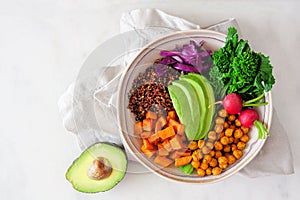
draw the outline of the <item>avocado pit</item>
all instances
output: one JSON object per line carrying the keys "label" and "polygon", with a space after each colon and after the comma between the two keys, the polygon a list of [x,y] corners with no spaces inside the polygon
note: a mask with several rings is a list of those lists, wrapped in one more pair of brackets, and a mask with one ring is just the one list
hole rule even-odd
{"label": "avocado pit", "polygon": [[100,158],[94,159],[92,163],[88,170],[88,174],[89,178],[96,180],[101,180],[106,178],[110,176],[112,172],[112,168],[110,163],[109,160],[103,157],[98,157]]}

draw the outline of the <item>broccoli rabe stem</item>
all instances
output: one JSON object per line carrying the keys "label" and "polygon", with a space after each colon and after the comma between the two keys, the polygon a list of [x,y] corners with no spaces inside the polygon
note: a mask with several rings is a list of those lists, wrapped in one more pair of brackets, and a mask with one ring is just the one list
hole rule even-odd
{"label": "broccoli rabe stem", "polygon": [[267,102],[260,102],[262,98],[263,98],[265,94],[263,92],[262,94],[255,98],[247,101],[245,102],[243,102],[243,107],[251,107],[249,106],[253,107],[266,105],[269,103]]}

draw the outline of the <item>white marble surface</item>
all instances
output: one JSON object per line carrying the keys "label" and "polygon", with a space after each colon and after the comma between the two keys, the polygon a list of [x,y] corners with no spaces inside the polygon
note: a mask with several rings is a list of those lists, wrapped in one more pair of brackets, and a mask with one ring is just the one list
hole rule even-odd
{"label": "white marble surface", "polygon": [[[46,200],[61,199],[65,200],[86,199],[205,199],[285,199],[294,200],[299,199],[300,177],[298,170],[300,170],[299,120],[300,106],[298,102],[300,97],[299,67],[300,7],[299,1],[212,1],[169,0],[161,2],[157,0],[112,0],[108,1],[100,0],[46,0],[10,1],[0,0],[0,89],[1,93],[0,114],[0,200]],[[80,152],[75,136],[64,130],[57,108],[57,100],[71,82],[75,79],[83,61],[96,46],[118,32],[121,13],[135,8],[161,8],[171,14],[180,16],[205,26],[230,17],[237,17],[244,36],[249,39],[252,46],[270,56],[275,69],[274,73],[277,81],[273,91],[274,104],[288,133],[295,161],[296,174],[285,176],[274,176],[251,179],[236,175],[222,182],[208,185],[189,185],[169,182],[151,173],[139,175],[127,174],[125,178],[119,185],[109,192],[91,195],[75,192],[65,178],[65,171]],[[278,162],[285,162],[284,158],[278,158]]]}

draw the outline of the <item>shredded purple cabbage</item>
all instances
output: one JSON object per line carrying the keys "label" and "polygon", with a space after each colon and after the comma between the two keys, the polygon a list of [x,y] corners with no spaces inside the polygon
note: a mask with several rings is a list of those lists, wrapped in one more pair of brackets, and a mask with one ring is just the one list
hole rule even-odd
{"label": "shredded purple cabbage", "polygon": [[158,76],[162,76],[163,74],[167,72],[167,66],[170,66],[181,71],[185,72],[189,72],[202,73],[203,71],[207,71],[211,66],[210,64],[206,62],[207,58],[212,54],[212,51],[208,50],[210,51],[203,50],[202,46],[203,46],[204,42],[203,40],[201,41],[197,44],[195,41],[191,40],[189,44],[184,44],[181,49],[177,44],[175,49],[171,51],[162,51],[161,50],[160,55],[164,57],[157,63],[155,63],[154,70],[157,74]]}

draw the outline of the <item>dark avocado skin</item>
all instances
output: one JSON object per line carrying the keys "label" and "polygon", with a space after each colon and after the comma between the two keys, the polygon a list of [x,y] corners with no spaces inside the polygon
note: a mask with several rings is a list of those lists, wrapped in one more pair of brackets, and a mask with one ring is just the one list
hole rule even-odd
{"label": "dark avocado skin", "polygon": [[[68,172],[74,164],[76,164],[78,160],[82,155],[85,151],[91,148],[96,145],[100,144],[104,144],[112,146],[119,149],[124,152],[124,154],[127,162],[128,158],[127,155],[123,146],[120,146],[114,143],[104,142],[98,142],[96,143],[95,143],[86,148],[80,155],[79,157],[74,160],[70,166],[65,174],[65,178],[70,182],[71,181],[67,178],[67,174]],[[120,181],[115,182],[114,186],[106,190],[98,191],[94,192],[90,191],[85,191],[81,190],[78,188],[76,188],[72,185],[75,190],[79,191],[79,192],[92,194],[97,193],[104,192],[108,191],[112,189],[117,185],[124,179],[125,175],[119,180]],[[128,161],[126,164],[125,172],[127,171],[128,165]]]}

